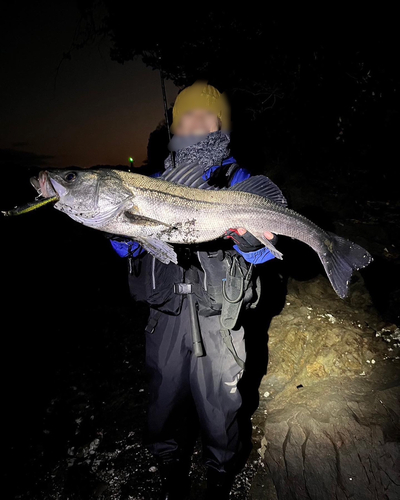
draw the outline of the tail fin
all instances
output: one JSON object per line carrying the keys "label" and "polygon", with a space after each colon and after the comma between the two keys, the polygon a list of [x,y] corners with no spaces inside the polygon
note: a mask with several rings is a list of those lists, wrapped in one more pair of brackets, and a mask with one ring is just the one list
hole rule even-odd
{"label": "tail fin", "polygon": [[320,253],[319,256],[329,279],[336,293],[342,298],[347,297],[349,291],[348,287],[354,270],[365,267],[373,261],[373,259],[369,252],[362,247],[348,240],[333,233],[326,231],[331,238],[328,240],[325,253]]}

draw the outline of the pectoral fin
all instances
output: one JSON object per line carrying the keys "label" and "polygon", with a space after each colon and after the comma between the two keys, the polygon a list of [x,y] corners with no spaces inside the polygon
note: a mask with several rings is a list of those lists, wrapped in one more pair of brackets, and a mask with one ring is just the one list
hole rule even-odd
{"label": "pectoral fin", "polygon": [[154,219],[143,216],[138,214],[133,211],[125,211],[124,214],[126,216],[130,223],[148,226],[166,226],[168,225],[164,223]]}
{"label": "pectoral fin", "polygon": [[169,244],[155,237],[152,237],[153,234],[163,230],[169,226],[163,222],[137,214],[134,210],[130,211],[129,210],[124,212],[125,217],[127,218],[130,224],[137,225],[143,228],[142,234],[145,233],[150,233],[150,235],[146,234],[145,236],[135,237],[135,239],[143,248],[162,262],[166,264],[170,262],[177,263],[177,255],[172,246]]}
{"label": "pectoral fin", "polygon": [[166,264],[170,262],[177,264],[177,255],[175,251],[171,245],[158,239],[154,238],[147,237],[145,238],[134,238],[139,242],[143,248],[156,257],[157,259]]}

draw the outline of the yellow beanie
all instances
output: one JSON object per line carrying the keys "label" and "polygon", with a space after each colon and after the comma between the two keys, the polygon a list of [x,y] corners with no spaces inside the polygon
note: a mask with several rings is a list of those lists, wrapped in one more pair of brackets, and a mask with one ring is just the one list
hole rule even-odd
{"label": "yellow beanie", "polygon": [[173,122],[171,126],[172,133],[175,133],[175,126],[177,126],[183,114],[194,109],[206,109],[215,113],[221,121],[221,128],[226,131],[230,129],[230,106],[225,93],[221,93],[214,87],[208,84],[206,80],[198,80],[192,85],[186,88],[179,93],[175,101],[173,109]]}

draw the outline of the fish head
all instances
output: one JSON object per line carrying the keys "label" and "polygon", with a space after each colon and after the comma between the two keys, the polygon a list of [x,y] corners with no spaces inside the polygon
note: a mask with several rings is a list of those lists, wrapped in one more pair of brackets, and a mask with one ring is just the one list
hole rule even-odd
{"label": "fish head", "polygon": [[64,212],[72,218],[85,224],[94,226],[103,224],[109,215],[115,214],[120,206],[133,197],[132,193],[125,188],[121,179],[116,171],[109,169],[56,169],[40,171],[37,181],[31,180],[32,184],[42,196],[47,197],[57,196],[58,200],[53,207]]}
{"label": "fish head", "polygon": [[60,199],[55,205],[64,206],[74,207],[79,205],[79,208],[85,208],[85,211],[95,210],[95,197],[98,181],[98,175],[94,172],[75,169],[74,170],[66,169],[58,169],[54,170],[42,170],[39,174],[38,179],[41,193],[45,198],[56,196]]}

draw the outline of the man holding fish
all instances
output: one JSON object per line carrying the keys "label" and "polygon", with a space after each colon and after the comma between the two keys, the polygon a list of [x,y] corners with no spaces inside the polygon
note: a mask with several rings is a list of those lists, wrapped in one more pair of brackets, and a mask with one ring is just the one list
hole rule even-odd
{"label": "man holding fish", "polygon": [[[270,251],[243,228],[234,228],[225,234],[229,241],[219,240],[211,245],[204,243],[187,251],[189,255],[181,255],[178,264],[163,264],[146,253],[138,243],[127,240],[111,241],[119,255],[129,257],[132,273],[129,280],[133,298],[150,299],[151,311],[146,333],[146,359],[149,376],[150,400],[148,411],[148,427],[146,435],[148,449],[157,457],[163,485],[161,498],[189,498],[188,474],[192,449],[183,437],[191,430],[182,428],[185,424],[192,427],[197,424],[184,416],[192,404],[198,416],[203,442],[203,460],[207,467],[207,498],[228,499],[240,451],[248,451],[249,443],[241,443],[237,418],[242,399],[236,385],[243,372],[243,363],[246,358],[243,327],[237,324],[228,330],[221,325],[222,287],[229,266],[247,274],[252,272],[253,262],[258,264],[274,258]],[[169,145],[172,154],[165,161],[166,172],[173,173],[175,182],[201,178],[216,187],[229,187],[249,177],[251,173],[237,165],[229,150],[229,107],[226,97],[215,88],[203,81],[199,81],[179,94],[174,105],[172,130],[174,135]],[[196,297],[196,313],[205,355],[196,357],[192,352],[191,312],[187,294],[180,294],[176,283],[182,281],[181,291],[186,293],[185,282],[189,274],[193,285],[199,289],[191,293]],[[241,308],[249,307],[256,297],[254,278],[248,275],[246,299],[230,305],[230,313],[237,317]],[[231,286],[229,291],[237,298],[241,289]],[[149,297],[141,296],[143,290],[154,287]],[[266,239],[277,240],[271,232],[265,232]],[[205,288],[199,292],[202,284],[208,284],[209,298]],[[158,303],[152,303],[156,294]],[[135,269],[141,267],[139,276]],[[175,152],[175,166],[172,156]],[[151,286],[144,284],[147,279]]]}

